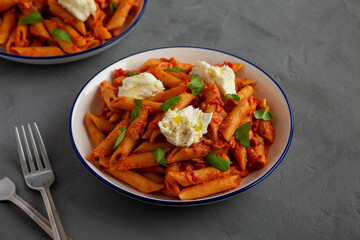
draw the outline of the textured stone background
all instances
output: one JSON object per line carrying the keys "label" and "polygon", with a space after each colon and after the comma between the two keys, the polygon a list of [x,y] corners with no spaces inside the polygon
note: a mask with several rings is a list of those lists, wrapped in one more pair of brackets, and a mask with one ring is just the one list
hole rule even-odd
{"label": "textured stone background", "polygon": [[[0,168],[16,183],[19,194],[45,215],[44,207],[40,195],[26,187],[20,171],[14,135],[14,126],[28,122],[37,121],[42,131],[56,176],[56,182],[52,188],[53,196],[67,233],[74,239],[279,239],[360,239],[360,164],[359,160],[360,108],[358,95],[360,88],[360,0],[241,0],[207,1],[193,0],[169,1],[149,1],[144,16],[130,34],[122,41],[111,49],[91,58],[73,63],[50,66],[32,66],[0,59]],[[120,58],[142,50],[173,45],[201,46],[225,51],[243,57],[263,68],[281,85],[288,96],[294,112],[295,132],[291,148],[280,166],[265,180],[250,190],[226,201],[206,206],[183,208],[174,208],[155,206],[135,201],[106,187],[86,170],[77,158],[70,141],[68,126],[70,110],[75,97],[85,82],[99,70]],[[49,239],[47,235],[19,209],[11,203],[3,202],[0,206],[0,239]]]}

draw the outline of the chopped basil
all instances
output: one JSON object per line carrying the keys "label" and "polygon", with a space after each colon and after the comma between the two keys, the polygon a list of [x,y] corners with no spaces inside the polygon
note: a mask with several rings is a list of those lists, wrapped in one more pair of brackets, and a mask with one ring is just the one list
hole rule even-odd
{"label": "chopped basil", "polygon": [[260,109],[262,110],[258,110],[254,112],[254,117],[257,119],[269,120],[273,119],[274,116],[273,115],[271,112],[265,109]]}
{"label": "chopped basil", "polygon": [[126,75],[133,76],[138,75],[134,72],[130,72]]}
{"label": "chopped basil", "polygon": [[142,103],[143,100],[141,99],[134,99],[134,101],[136,105],[134,109],[132,110],[131,115],[131,122],[137,118],[139,114],[141,109]]}
{"label": "chopped basil", "polygon": [[239,102],[240,101],[240,97],[236,94],[226,94],[223,99],[224,101],[226,97],[227,99],[227,97],[232,99],[236,102]]}
{"label": "chopped basil", "polygon": [[33,6],[30,8],[35,9],[41,8],[38,6]]}
{"label": "chopped basil", "polygon": [[237,128],[237,130],[235,132],[235,136],[238,141],[247,149],[250,147],[250,143],[249,132],[251,128],[251,123],[250,121],[246,123]]}
{"label": "chopped basil", "polygon": [[42,18],[41,14],[37,11],[36,11],[32,13],[27,15],[27,16],[22,17],[19,21],[19,24],[33,24],[42,22]]}
{"label": "chopped basil", "polygon": [[113,15],[116,10],[118,7],[116,3],[115,2],[111,2],[110,5],[110,15]]}
{"label": "chopped basil", "polygon": [[199,94],[203,89],[205,86],[203,82],[199,76],[195,75],[193,75],[189,84],[188,83],[188,88],[191,90],[193,95],[195,96]]}
{"label": "chopped basil", "polygon": [[178,67],[174,68],[168,68],[165,70],[176,72],[182,72],[183,69]]}
{"label": "chopped basil", "polygon": [[169,109],[173,110],[174,106],[178,103],[179,103],[179,101],[181,97],[182,96],[177,96],[173,97],[165,101],[160,107],[164,112],[168,111]]}
{"label": "chopped basil", "polygon": [[60,39],[69,43],[72,43],[70,35],[65,31],[61,30],[57,28],[51,32],[51,34],[59,38]]}
{"label": "chopped basil", "polygon": [[117,148],[123,139],[126,131],[126,128],[122,126],[123,127],[119,127],[120,133],[114,144],[113,149],[114,150]]}
{"label": "chopped basil", "polygon": [[157,162],[165,166],[166,166],[166,163],[165,152],[163,148],[158,148],[156,149],[151,151],[152,153],[155,157]]}
{"label": "chopped basil", "polygon": [[218,169],[223,172],[228,171],[230,167],[231,162],[225,159],[219,157],[212,153],[210,153],[206,156],[206,160],[212,164],[210,165]]}

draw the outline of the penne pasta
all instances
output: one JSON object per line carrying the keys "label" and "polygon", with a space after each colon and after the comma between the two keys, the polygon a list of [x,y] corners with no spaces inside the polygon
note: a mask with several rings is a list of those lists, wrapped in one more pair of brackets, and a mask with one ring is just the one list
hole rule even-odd
{"label": "penne pasta", "polygon": [[132,186],[140,191],[144,193],[148,193],[157,191],[161,190],[164,186],[163,184],[160,184],[153,181],[137,173],[130,170],[128,171],[121,171],[117,170],[105,169],[105,171],[120,180]]}
{"label": "penne pasta", "polygon": [[150,152],[158,148],[173,148],[174,146],[166,141],[160,141],[162,142],[157,142],[153,143],[147,142],[142,143],[141,145],[134,150],[134,153]]}
{"label": "penne pasta", "polygon": [[[110,1],[100,0],[95,1],[96,11],[89,16],[86,20],[66,10],[63,4],[57,0],[0,0],[0,45],[6,44],[6,50],[8,53],[33,57],[54,56],[80,52],[97,46],[121,34],[125,30],[122,26],[127,19],[133,19],[135,15],[133,12],[137,10],[139,6],[136,0],[112,0],[111,4],[118,4],[115,13],[109,11],[110,5]],[[56,48],[26,49],[23,47],[58,47]],[[15,38],[8,38],[15,28]],[[57,49],[62,49],[61,54]],[[111,29],[104,27],[108,25]],[[16,47],[15,51],[11,47]],[[49,53],[44,51],[49,49]]]}
{"label": "penne pasta", "polygon": [[44,47],[11,47],[11,51],[12,51],[20,55],[27,56],[45,56],[43,57],[50,56],[58,56],[66,54],[59,48],[55,46],[46,46]]}
{"label": "penne pasta", "polygon": [[122,0],[120,5],[115,12],[107,24],[106,27],[108,30],[112,30],[116,28],[119,28],[124,24],[127,17],[131,9],[131,8],[139,6],[138,5],[138,3],[134,0]]}
{"label": "penne pasta", "polygon": [[235,132],[242,120],[248,113],[250,111],[250,107],[247,99],[243,99],[245,100],[241,100],[239,104],[235,107],[227,117],[224,122],[223,125],[224,129],[222,133],[224,138],[229,142],[231,138]]}
{"label": "penne pasta", "polygon": [[90,115],[92,114],[89,111],[85,118],[85,125],[90,136],[93,142],[94,147],[95,147],[99,146],[104,139],[105,139],[105,135],[98,129],[91,119]]}
{"label": "penne pasta", "polygon": [[[111,101],[110,108],[113,109],[114,111],[118,111],[125,110],[130,111],[134,109],[136,105],[134,101],[135,98],[134,98],[122,96],[117,98],[112,102]],[[143,106],[146,106],[150,108],[150,112],[153,113],[163,112],[161,108],[160,107],[162,103],[152,101],[148,100],[144,100],[142,103]]]}
{"label": "penne pasta", "polygon": [[[193,78],[189,73],[194,65],[183,63],[172,57],[171,59],[161,58],[148,60],[138,69],[127,70],[120,68],[114,70],[112,82],[105,80],[100,84],[101,100],[101,106],[100,113],[96,115],[88,113],[87,117],[94,128],[106,136],[101,142],[86,158],[91,163],[118,179],[145,193],[158,192],[169,198],[177,198],[183,200],[197,199],[237,188],[241,184],[241,179],[255,171],[266,166],[269,149],[274,140],[274,130],[271,120],[259,119],[259,111],[270,111],[265,98],[254,98],[254,83],[245,84],[243,80],[239,85],[237,94],[222,96],[219,90],[218,83],[211,81],[207,84],[194,80],[194,85],[189,83]],[[121,86],[123,79],[131,75],[136,75],[144,72],[152,74],[165,85],[165,90],[144,99],[139,99],[140,94],[136,95],[137,99],[133,97],[123,96],[117,97],[118,89],[114,86]],[[234,72],[241,71],[242,63],[225,62],[216,66],[229,66]],[[185,144],[179,137],[195,136],[200,130],[202,135],[196,139],[195,137]],[[97,11],[94,20],[104,21],[101,11]],[[120,131],[119,127],[126,127],[125,133]],[[99,6],[107,2],[97,2]],[[197,108],[194,112],[187,110]],[[194,86],[199,88],[193,91]],[[191,124],[196,125],[190,129]]]}
{"label": "penne pasta", "polygon": [[[0,26],[0,45],[1,45],[5,44],[12,30],[16,23],[16,19],[15,15],[12,11],[8,11],[4,14],[2,22]],[[0,11],[1,13],[1,4],[0,6]],[[2,6],[4,8],[6,8],[6,6]]]}
{"label": "penne pasta", "polygon": [[218,179],[198,185],[186,188],[182,190],[179,194],[179,198],[182,200],[187,200],[198,199],[202,197],[211,195],[220,192],[226,191],[235,188],[239,186],[241,181],[241,177],[237,176],[229,176],[231,177],[227,177],[219,179]]}

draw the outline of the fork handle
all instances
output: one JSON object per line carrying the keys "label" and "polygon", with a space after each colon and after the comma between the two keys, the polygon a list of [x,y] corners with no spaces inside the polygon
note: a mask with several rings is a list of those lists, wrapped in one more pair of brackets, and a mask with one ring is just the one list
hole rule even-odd
{"label": "fork handle", "polygon": [[[28,216],[32,218],[51,238],[54,238],[53,232],[52,232],[50,224],[47,218],[46,218],[39,212],[35,209],[23,199],[16,194],[14,194],[13,197],[9,198],[8,200],[12,202],[22,209],[24,212],[28,214]],[[72,240],[68,237],[67,239],[70,240]]]}
{"label": "fork handle", "polygon": [[39,189],[45,204],[45,205],[48,215],[53,234],[54,234],[54,239],[59,240],[66,240],[67,238],[65,232],[61,223],[60,218],[55,207],[49,188],[50,187],[45,187],[47,188],[41,188]]}

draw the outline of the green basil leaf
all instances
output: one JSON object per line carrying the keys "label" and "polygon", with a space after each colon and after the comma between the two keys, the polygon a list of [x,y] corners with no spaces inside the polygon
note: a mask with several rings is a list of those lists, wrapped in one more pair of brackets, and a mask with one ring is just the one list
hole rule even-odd
{"label": "green basil leaf", "polygon": [[165,70],[176,72],[182,72],[183,69],[178,67],[174,68],[168,68]]}
{"label": "green basil leaf", "polygon": [[240,97],[236,94],[226,94],[223,99],[224,100],[226,100],[224,99],[228,97],[234,100],[235,102],[239,102],[240,101]]}
{"label": "green basil leaf", "polygon": [[57,28],[51,32],[51,34],[59,38],[60,39],[69,43],[72,43],[70,35],[65,31],[61,30]]}
{"label": "green basil leaf", "polygon": [[199,94],[203,89],[205,86],[200,77],[196,75],[193,75],[191,80],[189,84],[188,83],[188,88],[191,90],[193,95],[195,96]]}
{"label": "green basil leaf", "polygon": [[136,105],[136,106],[141,107],[142,105],[143,99],[134,99],[134,101]]}
{"label": "green basil leaf", "polygon": [[211,166],[216,168],[223,172],[228,171],[230,167],[231,162],[225,159],[219,157],[212,153],[210,153],[206,156],[206,160],[211,164]]}
{"label": "green basil leaf", "polygon": [[113,149],[114,150],[119,146],[124,137],[126,130],[126,128],[122,126],[123,127],[119,127],[120,133],[114,144]]}
{"label": "green basil leaf", "polygon": [[42,22],[42,18],[41,14],[37,11],[36,11],[32,13],[27,15],[27,16],[22,17],[19,21],[19,24],[33,24]]}
{"label": "green basil leaf", "polygon": [[129,76],[133,76],[138,75],[134,72],[129,72],[128,74]]}
{"label": "green basil leaf", "polygon": [[250,121],[238,127],[236,131],[235,132],[235,136],[238,141],[247,149],[250,147],[250,143],[249,132],[251,128],[251,123]]}
{"label": "green basil leaf", "polygon": [[116,10],[118,7],[118,6],[115,2],[111,2],[110,5],[110,15],[113,15]]}
{"label": "green basil leaf", "polygon": [[254,112],[254,117],[257,119],[269,120],[273,119],[274,116],[273,115],[271,112],[265,109],[260,109],[262,110],[258,110]]}
{"label": "green basil leaf", "polygon": [[35,9],[41,8],[38,6],[33,6],[30,8]]}
{"label": "green basil leaf", "polygon": [[143,100],[141,99],[134,99],[134,101],[136,105],[134,109],[132,110],[131,115],[131,122],[137,118],[140,112]]}
{"label": "green basil leaf", "polygon": [[173,110],[174,106],[178,103],[179,103],[179,101],[181,97],[182,96],[177,96],[173,97],[165,101],[160,107],[164,112],[168,111],[169,109]]}
{"label": "green basil leaf", "polygon": [[165,152],[163,148],[158,148],[156,149],[151,151],[152,153],[155,157],[157,162],[165,166],[166,166],[166,163]]}

